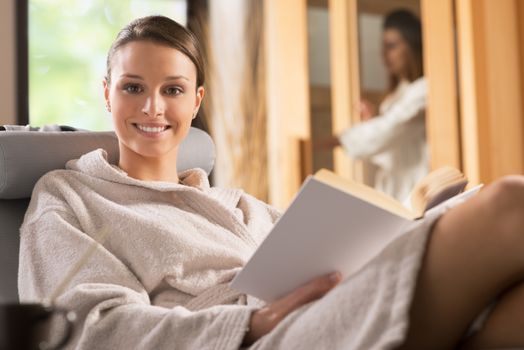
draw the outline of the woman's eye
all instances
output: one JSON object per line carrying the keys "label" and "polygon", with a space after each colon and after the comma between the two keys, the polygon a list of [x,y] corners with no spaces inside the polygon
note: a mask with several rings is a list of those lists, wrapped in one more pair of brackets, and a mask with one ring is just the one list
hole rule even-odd
{"label": "woman's eye", "polygon": [[182,93],[183,92],[181,88],[177,87],[169,87],[165,89],[165,93],[168,95],[178,95]]}
{"label": "woman's eye", "polygon": [[136,84],[128,84],[124,86],[124,91],[131,94],[136,94],[142,92],[143,90],[141,86]]}
{"label": "woman's eye", "polygon": [[393,43],[385,43],[384,45],[384,49],[390,51],[388,50],[392,50],[396,48],[399,44],[395,42],[391,42]]}

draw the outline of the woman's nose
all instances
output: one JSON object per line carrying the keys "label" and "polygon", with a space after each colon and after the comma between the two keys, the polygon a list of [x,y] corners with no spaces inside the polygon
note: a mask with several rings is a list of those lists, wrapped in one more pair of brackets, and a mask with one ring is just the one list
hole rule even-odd
{"label": "woman's nose", "polygon": [[148,96],[147,95],[142,111],[144,114],[150,117],[157,117],[163,115],[165,106],[162,97],[157,94],[152,94]]}

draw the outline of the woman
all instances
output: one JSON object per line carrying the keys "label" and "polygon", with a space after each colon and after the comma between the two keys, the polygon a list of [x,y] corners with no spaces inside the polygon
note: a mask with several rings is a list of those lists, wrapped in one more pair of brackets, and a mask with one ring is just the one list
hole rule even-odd
{"label": "woman", "polygon": [[340,135],[319,142],[319,148],[328,148],[341,145],[352,158],[369,161],[375,166],[374,187],[402,201],[406,200],[415,184],[429,172],[428,152],[426,143],[424,111],[426,104],[427,86],[423,76],[422,57],[422,44],[421,25],[419,19],[406,10],[399,10],[389,14],[385,19],[383,33],[383,57],[390,81],[389,92],[380,105],[378,112],[374,106],[365,100],[361,102],[360,112],[363,122],[343,131]]}
{"label": "woman", "polygon": [[119,142],[120,156],[117,167],[108,163],[103,150],[96,150],[68,163],[65,170],[54,171],[41,178],[35,188],[21,232],[19,287],[21,301],[42,300],[49,296],[67,271],[94,241],[99,232],[109,229],[110,233],[56,301],[58,305],[76,311],[79,319],[70,347],[81,349],[234,349],[251,345],[255,349],[297,348],[370,349],[399,347],[409,349],[443,349],[453,347],[460,341],[474,318],[497,296],[511,286],[516,286],[502,297],[481,330],[469,340],[476,346],[524,345],[518,322],[522,322],[522,313],[513,316],[509,311],[524,303],[524,293],[519,285],[524,277],[524,236],[521,231],[524,202],[524,180],[520,177],[508,178],[491,186],[474,198],[443,213],[435,213],[410,229],[356,275],[339,284],[341,277],[337,272],[316,279],[269,305],[229,289],[228,284],[280,216],[274,209],[239,190],[210,188],[204,171],[195,169],[178,174],[175,167],[178,147],[184,138],[204,96],[202,60],[197,43],[191,33],[168,18],[153,15],[133,21],[121,31],[109,51],[104,91]]}

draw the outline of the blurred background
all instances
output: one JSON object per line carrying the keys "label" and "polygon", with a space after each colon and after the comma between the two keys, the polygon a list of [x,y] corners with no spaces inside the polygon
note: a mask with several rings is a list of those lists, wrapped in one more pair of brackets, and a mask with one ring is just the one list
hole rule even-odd
{"label": "blurred background", "polygon": [[428,86],[425,126],[431,169],[449,164],[463,170],[473,183],[487,182],[506,174],[524,172],[524,20],[524,0],[149,0],[2,0],[0,4],[0,124],[58,124],[93,130],[111,130],[110,117],[104,108],[102,85],[107,51],[118,30],[132,19],[150,14],[166,15],[187,26],[198,35],[206,51],[207,65],[206,99],[195,125],[211,133],[217,147],[217,161],[213,176],[214,185],[240,188],[282,209],[287,206],[307,175],[322,167],[331,169],[343,176],[373,185],[372,170],[365,161],[353,160],[339,147],[329,150],[313,148],[315,141],[337,134],[361,122],[363,117],[355,108],[363,98],[378,105],[388,90],[388,76],[383,60],[383,19],[392,10],[407,9],[420,18],[422,24],[424,73]]}

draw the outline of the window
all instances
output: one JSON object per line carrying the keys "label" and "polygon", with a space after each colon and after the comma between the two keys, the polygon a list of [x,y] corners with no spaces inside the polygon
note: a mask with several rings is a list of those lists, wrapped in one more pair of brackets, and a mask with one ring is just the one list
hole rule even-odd
{"label": "window", "polygon": [[73,0],[28,0],[29,45],[29,120],[31,125],[38,126],[49,124],[67,125],[90,130],[112,130],[110,117],[106,111],[103,97],[102,82],[104,76],[107,52],[118,31],[126,24],[135,18],[153,14],[162,14],[170,17],[182,24],[186,24],[187,0]]}

